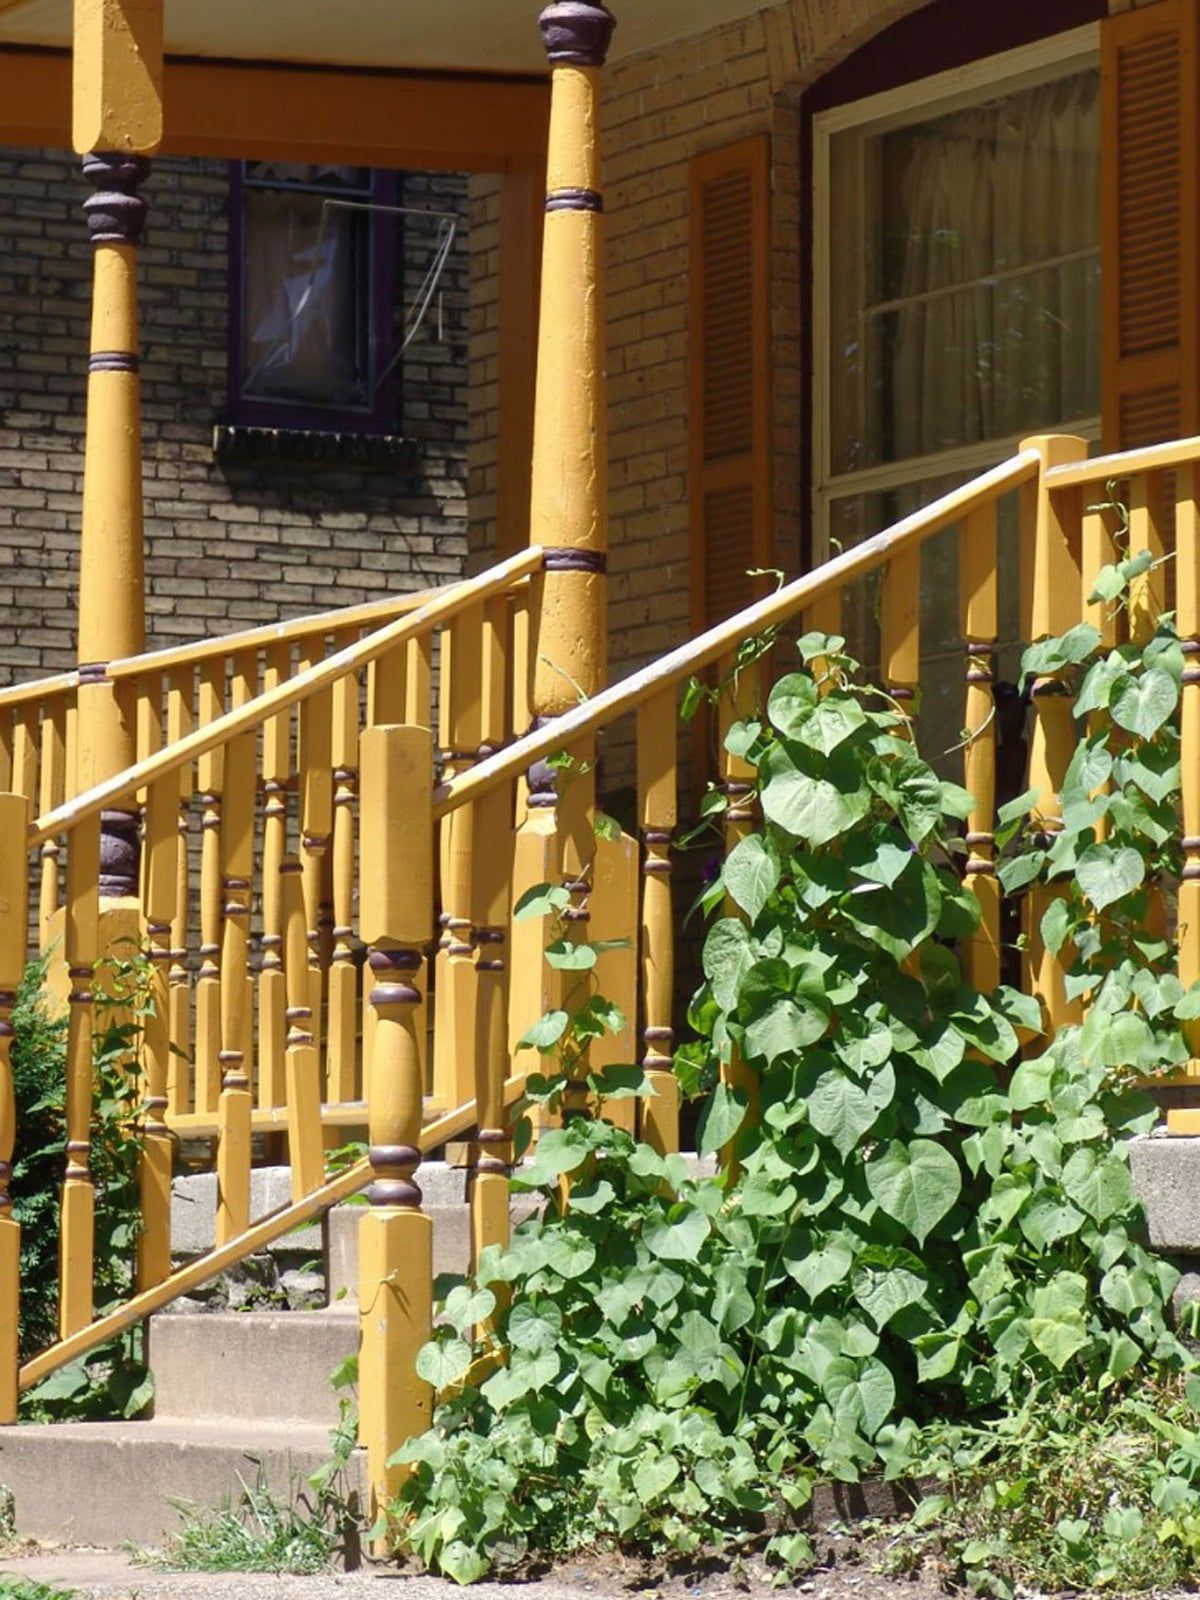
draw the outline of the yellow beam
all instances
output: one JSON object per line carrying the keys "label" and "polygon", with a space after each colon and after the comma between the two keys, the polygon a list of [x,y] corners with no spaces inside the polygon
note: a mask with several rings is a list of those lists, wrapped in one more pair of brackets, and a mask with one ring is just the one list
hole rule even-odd
{"label": "yellow beam", "polygon": [[[164,68],[162,153],[234,159],[289,159],[427,170],[504,172],[544,161],[549,115],[549,88],[545,79],[304,67],[167,58]],[[0,46],[0,146],[71,148],[71,64],[69,52]]]}
{"label": "yellow beam", "polygon": [[152,155],[161,143],[163,123],[163,0],[75,0],[73,46],[73,146],[80,155],[95,150]]}

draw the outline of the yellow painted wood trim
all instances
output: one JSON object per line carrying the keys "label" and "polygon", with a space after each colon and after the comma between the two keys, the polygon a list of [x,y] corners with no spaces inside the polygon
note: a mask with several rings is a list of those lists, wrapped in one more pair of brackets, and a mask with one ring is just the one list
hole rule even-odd
{"label": "yellow painted wood trim", "polygon": [[436,594],[425,606],[396,620],[302,672],[275,689],[189,733],[181,741],[93,787],[38,821],[28,839],[31,849],[97,815],[115,800],[130,795],[169,773],[183,770],[199,757],[226,746],[239,735],[250,734],[276,714],[328,689],[337,679],[372,663],[397,644],[428,634],[483,598],[508,590],[519,579],[541,567],[543,551],[535,545],[474,578]]}
{"label": "yellow painted wood trim", "polygon": [[612,686],[439,787],[434,796],[434,814],[438,819],[524,772],[529,765],[580,740],[733,651],[748,636],[783,623],[857,579],[1008,492],[1038,477],[1040,458],[1037,452],[1026,450],[928,505],[660,658],[645,669]]}
{"label": "yellow painted wood trim", "polygon": [[1200,435],[1124,452],[1090,458],[1048,468],[1044,476],[1045,487],[1049,490],[1102,485],[1113,479],[1122,480],[1141,473],[1177,468],[1200,461]]}
{"label": "yellow painted wood trim", "polygon": [[[496,76],[231,62],[167,57],[163,71],[164,130],[160,153],[227,159],[284,159],[426,170],[504,172],[517,165],[544,162],[549,118],[549,84],[545,77]],[[69,51],[10,47],[0,49],[0,145],[71,148],[71,61]]]}
{"label": "yellow painted wood trim", "polygon": [[[179,1270],[167,1279],[31,1359],[20,1370],[19,1385],[23,1391],[115,1335],[135,1325],[296,1228],[310,1222],[335,1205],[353,1196],[372,1181],[372,1168],[366,1157],[309,1195],[252,1225],[248,1230]],[[477,1111],[473,1099],[423,1127],[418,1144],[423,1155],[470,1129]],[[505,1087],[505,1105],[512,1105],[524,1092],[526,1079],[524,1075],[509,1079]]]}

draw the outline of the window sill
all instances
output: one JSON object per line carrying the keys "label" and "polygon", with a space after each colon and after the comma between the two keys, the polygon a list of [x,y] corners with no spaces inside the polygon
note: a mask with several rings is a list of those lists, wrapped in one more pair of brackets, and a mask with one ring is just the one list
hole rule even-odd
{"label": "window sill", "polygon": [[213,459],[232,465],[307,467],[353,467],[362,470],[393,470],[411,465],[418,456],[417,441],[400,435],[313,430],[227,424],[216,424],[213,431]]}

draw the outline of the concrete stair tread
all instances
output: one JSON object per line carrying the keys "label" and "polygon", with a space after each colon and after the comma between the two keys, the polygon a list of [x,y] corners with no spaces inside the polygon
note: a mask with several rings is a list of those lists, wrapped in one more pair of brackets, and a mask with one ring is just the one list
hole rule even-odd
{"label": "concrete stair tread", "polygon": [[209,1312],[186,1315],[162,1315],[152,1320],[149,1351],[155,1379],[155,1416],[160,1420],[201,1421],[210,1417],[256,1418],[267,1424],[305,1423],[328,1429],[339,1419],[339,1397],[330,1380],[335,1369],[358,1349],[358,1309],[352,1305],[312,1311]]}
{"label": "concrete stair tread", "polygon": [[[305,1478],[330,1459],[329,1429],[318,1424],[209,1417],[201,1420],[161,1419],[133,1422],[72,1422],[0,1427],[0,1481],[13,1491],[17,1535],[45,1542],[110,1547],[129,1541],[139,1546],[156,1546],[180,1527],[176,1501],[210,1509],[238,1496],[243,1483],[254,1485],[261,1477],[277,1497],[288,1500],[305,1487]],[[346,1470],[348,1492],[361,1494],[365,1473],[361,1452],[356,1452]]]}

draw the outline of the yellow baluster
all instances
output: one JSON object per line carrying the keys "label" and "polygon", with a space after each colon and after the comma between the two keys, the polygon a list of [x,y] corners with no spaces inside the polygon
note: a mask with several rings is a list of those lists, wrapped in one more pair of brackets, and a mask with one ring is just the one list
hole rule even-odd
{"label": "yellow baluster", "polygon": [[[198,801],[202,809],[200,908],[200,958],[195,1001],[195,1110],[215,1113],[221,1089],[221,992],[220,971],[222,908],[221,821],[225,760],[224,750],[219,747],[199,758],[197,765]],[[221,658],[202,664],[199,685],[199,726],[207,726],[225,712],[226,661]]]}
{"label": "yellow baluster", "polygon": [[997,545],[996,508],[993,502],[970,515],[964,525],[959,550],[961,630],[966,646],[966,683],[964,784],[974,801],[967,823],[965,887],[974,893],[980,904],[981,920],[964,953],[964,972],[973,987],[990,992],[1000,981],[1000,889],[995,866],[996,715],[995,692],[997,617]]}
{"label": "yellow baluster", "polygon": [[92,818],[74,827],[68,841],[64,943],[70,982],[66,1079],[66,1166],[62,1199],[59,1284],[59,1333],[64,1338],[91,1322],[93,1305],[94,1193],[89,1165],[92,1106],[94,997],[92,989],[99,931],[100,819]]}
{"label": "yellow baluster", "polygon": [[[176,828],[176,889],[172,919],[168,1006],[170,1054],[167,1082],[168,1109],[171,1115],[188,1111],[191,1101],[191,1019],[190,1012],[191,990],[187,963],[189,875],[188,841],[193,773],[190,763],[179,775],[178,812]],[[174,745],[193,729],[194,675],[191,665],[173,670],[168,679],[167,712],[168,745]]]}
{"label": "yellow baluster", "polygon": [[[474,977],[477,987],[473,1010],[474,1038],[472,1051],[478,1130],[471,1154],[472,1168],[470,1187],[472,1265],[477,1267],[481,1253],[488,1245],[506,1245],[509,1238],[509,1201],[508,1174],[513,1152],[503,1094],[509,1068],[507,1029],[508,988],[507,927],[511,890],[512,849],[511,838],[512,796],[508,784],[493,789],[470,809],[476,814],[468,834],[478,841],[470,856],[470,915],[475,934]],[[509,615],[505,597],[489,602],[484,618],[481,669],[481,759],[502,746],[507,720],[505,698]]]}
{"label": "yellow baluster", "polygon": [[676,743],[676,703],[674,691],[668,688],[639,707],[637,725],[637,759],[639,810],[642,834],[641,964],[644,1020],[643,1067],[654,1096],[641,1105],[641,1136],[663,1155],[679,1149],[679,1085],[673,1070],[674,929],[671,884],[671,845],[677,818]]}
{"label": "yellow baluster", "polygon": [[170,1068],[169,1001],[169,969],[172,951],[172,923],[176,913],[179,799],[179,784],[174,775],[154,783],[147,796],[145,810],[143,913],[150,968],[149,1013],[144,1024],[143,1139],[138,1161],[142,1231],[138,1241],[137,1288],[148,1289],[167,1277],[171,1271],[170,1220],[172,1145],[164,1117],[168,1104],[168,1077]]}
{"label": "yellow baluster", "polygon": [[[1079,498],[1077,490],[1048,492],[1042,483],[1036,499],[1036,517],[1031,544],[1032,563],[1030,589],[1031,618],[1030,637],[1033,642],[1062,633],[1079,621],[1081,584],[1080,561],[1081,539]],[[1049,673],[1035,678],[1032,689],[1035,718],[1030,757],[1029,787],[1038,794],[1031,816],[1033,824],[1050,838],[1061,829],[1061,784],[1076,743],[1071,697],[1060,674]],[[1050,904],[1062,891],[1043,884],[1033,884],[1026,899],[1027,974],[1031,992],[1042,1001],[1052,1031],[1079,1018],[1080,1006],[1067,998],[1060,961],[1047,950],[1041,936],[1041,922]],[[1038,449],[1044,469],[1086,457],[1086,442],[1070,436],[1041,436],[1025,441],[1022,447]]]}
{"label": "yellow baluster", "polygon": [[1129,486],[1129,556],[1133,557],[1144,554],[1150,556],[1151,566],[1131,581],[1129,591],[1129,616],[1130,636],[1133,643],[1143,646],[1153,636],[1159,617],[1166,609],[1165,569],[1163,563],[1165,550],[1164,529],[1166,498],[1164,476],[1160,473],[1142,473],[1133,478]]}
{"label": "yellow baluster", "polygon": [[[434,1097],[448,1106],[456,1106],[473,1094],[474,1077],[469,1042],[475,1038],[474,1008],[476,991],[470,911],[473,810],[463,807],[442,821],[439,832],[441,875],[441,934],[435,967],[434,1074]],[[474,605],[455,619],[441,636],[439,731],[445,777],[450,778],[469,769],[475,762],[482,737],[481,679],[484,614],[482,605]],[[465,1159],[466,1147],[456,1145],[447,1155],[460,1163]]]}
{"label": "yellow baluster", "polygon": [[[66,725],[67,703],[62,697],[54,699],[46,709],[41,726],[41,743],[39,812],[44,815],[62,803],[66,796]],[[47,953],[51,937],[51,925],[59,906],[59,847],[56,839],[44,842],[41,851],[39,909],[39,949],[43,956]]]}
{"label": "yellow baluster", "polygon": [[[248,968],[251,878],[253,868],[256,773],[256,734],[248,733],[234,739],[226,746],[220,839],[223,911],[220,974],[221,1051],[222,1086],[218,1104],[218,1185],[216,1239],[221,1244],[235,1237],[249,1226],[252,1107],[248,1045],[250,993]],[[248,689],[244,662],[234,660],[234,700],[241,701]]]}
{"label": "yellow baluster", "polygon": [[[291,717],[285,710],[264,723],[263,739],[262,954],[258,1001],[258,1105],[265,1109],[286,1104],[286,984],[283,961],[284,912],[282,871],[286,852],[287,818],[287,785],[291,769]],[[264,689],[267,693],[287,681],[290,671],[291,645],[278,644],[267,649],[265,660]]]}
{"label": "yellow baluster", "polygon": [[12,1213],[11,1179],[16,1133],[16,1109],[11,1058],[13,1031],[11,1018],[26,959],[27,939],[27,854],[24,844],[30,821],[30,805],[23,794],[0,793],[0,838],[7,842],[0,856],[0,1425],[16,1422],[18,1398],[18,1316],[20,1281],[20,1228]]}
{"label": "yellow baluster", "polygon": [[297,1200],[321,1185],[324,1174],[324,1145],[321,1114],[321,1092],[319,1062],[311,1028],[312,1016],[306,921],[300,862],[289,860],[282,869],[288,1033],[286,1059],[286,1084],[289,1155],[293,1201]]}
{"label": "yellow baluster", "polygon": [[357,1098],[356,1044],[357,970],[354,962],[353,919],[355,851],[355,807],[358,780],[359,688],[357,675],[352,674],[338,681],[333,690],[332,760],[334,771],[332,867],[333,933],[334,942],[328,982],[328,1100],[335,1105]]}
{"label": "yellow baluster", "polygon": [[[1176,471],[1176,623],[1184,656],[1181,721],[1182,820],[1184,863],[1178,897],[1178,977],[1187,988],[1200,981],[1200,509],[1196,466],[1191,464]],[[1194,1134],[1200,1130],[1200,1115],[1194,1107],[1168,1110],[1167,1125],[1171,1133]],[[1190,1022],[1183,1025],[1191,1058],[1186,1069],[1188,1078],[1200,1077],[1200,1023]]]}
{"label": "yellow baluster", "polygon": [[[718,710],[721,786],[727,802],[724,817],[725,856],[729,855],[754,829],[755,817],[754,794],[755,770],[748,762],[726,750],[726,737],[734,724],[754,714],[759,704],[759,677],[758,662],[735,673],[733,660],[725,660],[720,667],[722,681],[728,680],[728,685],[721,695]],[[721,1079],[729,1088],[744,1095],[747,1109],[742,1131],[757,1125],[759,1114],[759,1085],[757,1073],[744,1061],[739,1050],[733,1048],[728,1061],[721,1064]],[[734,1153],[735,1140],[721,1149],[719,1156],[722,1167],[735,1176],[738,1168]],[[740,907],[727,895],[724,908],[726,916],[741,916]]]}
{"label": "yellow baluster", "polygon": [[432,934],[433,834],[429,780],[433,746],[428,729],[403,726],[368,728],[360,743],[363,862],[360,908],[362,938],[369,944],[370,1003],[375,1013],[368,1070],[370,1159],[375,1179],[368,1194],[370,1209],[359,1224],[361,1440],[367,1449],[371,1520],[396,1495],[404,1470],[387,1462],[405,1438],[423,1433],[431,1421],[433,1394],[415,1372],[416,1355],[431,1333],[432,1229],[416,1182],[423,1109],[423,1088],[415,1022],[422,950]]}
{"label": "yellow baluster", "polygon": [[[321,957],[321,929],[325,876],[325,859],[333,826],[332,692],[328,688],[302,702],[299,711],[298,766],[300,785],[301,866],[308,934],[310,999],[314,1043],[319,1059],[321,1051],[324,974]],[[306,639],[300,662],[301,670],[320,661],[325,653],[320,639]]]}

